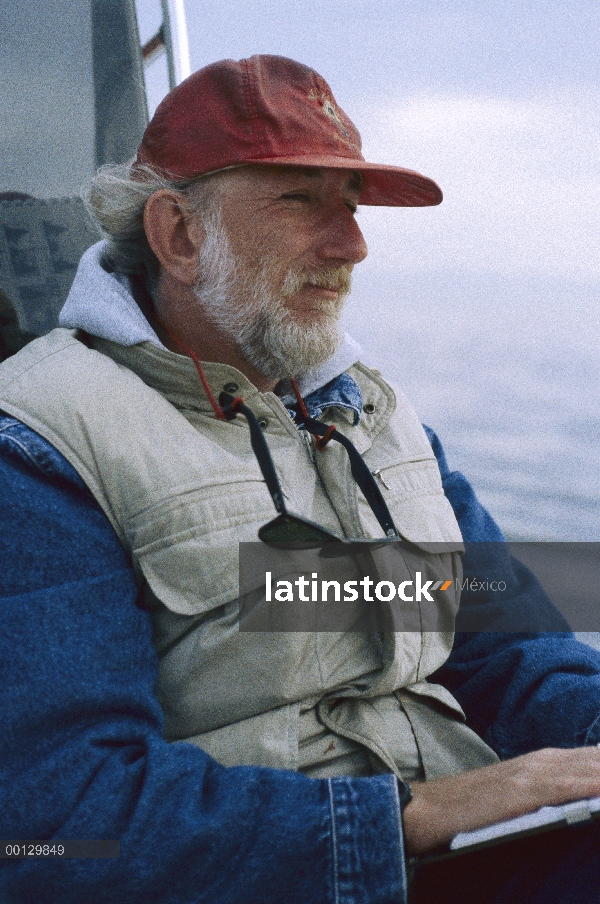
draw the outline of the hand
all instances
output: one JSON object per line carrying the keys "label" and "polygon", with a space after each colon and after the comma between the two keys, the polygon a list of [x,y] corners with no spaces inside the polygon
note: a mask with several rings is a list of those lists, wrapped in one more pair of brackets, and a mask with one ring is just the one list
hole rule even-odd
{"label": "hand", "polygon": [[448,842],[459,832],[468,831],[528,813],[547,805],[556,805],[579,799],[600,796],[600,749],[596,747],[570,749],[547,748],[497,764],[457,775],[411,785],[413,798],[404,809],[403,816],[406,847],[409,854],[421,854]]}

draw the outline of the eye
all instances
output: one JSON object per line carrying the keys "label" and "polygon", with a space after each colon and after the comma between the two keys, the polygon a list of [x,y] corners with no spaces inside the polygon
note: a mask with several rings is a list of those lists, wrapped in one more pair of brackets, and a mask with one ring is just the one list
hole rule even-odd
{"label": "eye", "polygon": [[310,200],[309,195],[304,193],[297,192],[295,193],[287,193],[282,195],[281,198],[285,200],[295,200],[306,201]]}

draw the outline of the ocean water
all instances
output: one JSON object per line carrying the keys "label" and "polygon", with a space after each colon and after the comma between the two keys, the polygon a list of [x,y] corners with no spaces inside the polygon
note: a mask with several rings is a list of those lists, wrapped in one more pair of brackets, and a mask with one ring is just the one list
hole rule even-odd
{"label": "ocean water", "polygon": [[[363,345],[365,362],[380,369],[408,395],[423,422],[434,428],[442,441],[451,468],[463,471],[509,540],[599,542],[600,538],[600,284],[570,284],[556,280],[479,277],[457,273],[418,274],[410,276],[359,274],[358,269],[346,317],[346,327]],[[579,637],[600,649],[600,634],[586,634]]]}
{"label": "ocean water", "polygon": [[502,279],[486,280],[451,273],[407,278],[380,277],[377,284],[357,276],[346,320],[348,329],[363,344],[365,361],[377,367],[408,395],[423,422],[434,428],[441,438],[451,467],[464,472],[509,539],[521,540],[600,541],[600,287]]}

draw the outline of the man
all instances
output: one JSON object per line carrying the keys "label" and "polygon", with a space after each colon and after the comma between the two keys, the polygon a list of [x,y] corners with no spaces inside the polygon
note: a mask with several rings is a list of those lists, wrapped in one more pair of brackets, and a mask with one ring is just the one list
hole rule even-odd
{"label": "man", "polygon": [[[405,854],[426,854],[462,831],[552,804],[600,794],[600,658],[571,639],[465,637],[445,667],[453,639],[445,634],[242,634],[237,626],[237,548],[274,516],[273,505],[236,396],[258,418],[282,488],[278,505],[338,537],[373,537],[402,535],[418,549],[416,566],[434,575],[449,564],[457,572],[462,540],[500,540],[500,533],[461,476],[449,472],[437,439],[424,433],[406,399],[358,361],[356,344],[339,336],[338,319],[353,268],[367,253],[354,213],[359,203],[413,206],[439,203],[442,194],[431,180],[410,171],[364,162],[358,134],[317,73],[288,59],[264,56],[209,65],[171,92],[156,112],[131,169],[99,173],[90,200],[108,240],[85,254],[57,330],[8,360],[0,372],[0,441],[4,507],[5,716],[2,835],[6,838],[120,838],[120,861],[8,862],[1,879],[7,900],[105,901],[336,901],[393,902],[407,896]],[[588,879],[598,864],[591,832],[550,871],[533,858],[524,871],[485,877],[485,900],[565,900],[564,887],[577,876],[590,901],[599,899]],[[311,439],[311,418],[322,415],[353,443],[380,484],[384,507],[356,487],[344,447]],[[427,889],[430,900],[478,899],[465,874],[458,887]],[[473,723],[495,750],[464,723],[458,702],[432,675],[459,695]],[[515,565],[515,584],[536,593],[532,579]],[[430,544],[442,541],[450,551],[443,561]]]}

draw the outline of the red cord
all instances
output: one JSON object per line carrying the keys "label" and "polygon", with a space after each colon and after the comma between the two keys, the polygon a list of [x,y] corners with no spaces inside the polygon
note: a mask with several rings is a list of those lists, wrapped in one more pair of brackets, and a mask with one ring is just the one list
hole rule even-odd
{"label": "red cord", "polygon": [[336,429],[336,426],[332,424],[328,428],[326,432],[323,436],[316,439],[315,442],[316,448],[321,451],[322,451],[330,440],[331,440],[332,436]]}
{"label": "red cord", "polygon": [[216,418],[223,421],[227,420],[222,407],[218,405],[214,397],[207,380],[200,362],[197,356],[191,349],[178,339],[178,338],[164,322],[154,312],[153,316],[156,321],[167,333],[176,344],[187,353],[188,356],[193,360],[202,383],[204,389],[213,410]]}
{"label": "red cord", "polygon": [[[336,429],[336,425],[329,425],[323,437],[320,437],[315,440],[315,446],[319,451],[323,451],[330,440]],[[310,417],[296,381],[294,378],[291,378],[291,384],[295,393],[301,413],[305,419],[309,419]]]}
{"label": "red cord", "polygon": [[290,381],[297,399],[299,405],[300,411],[304,418],[309,419],[309,414],[304,401],[300,393],[296,380],[292,377]]}

